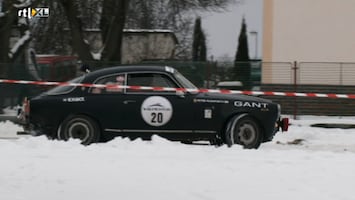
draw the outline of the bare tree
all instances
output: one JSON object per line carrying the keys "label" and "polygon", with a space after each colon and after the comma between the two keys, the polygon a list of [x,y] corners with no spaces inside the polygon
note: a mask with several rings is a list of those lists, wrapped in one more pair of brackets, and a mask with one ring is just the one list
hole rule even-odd
{"label": "bare tree", "polygon": [[[43,50],[48,51],[49,49],[43,46],[48,39],[53,40],[52,36],[56,34],[55,40],[50,43],[54,44],[53,50],[61,47],[60,43],[62,44],[69,43],[75,53],[77,53],[81,59],[89,61],[96,59],[108,61],[121,61],[121,47],[124,28],[157,29],[169,29],[175,32],[179,41],[179,45],[176,51],[176,57],[186,59],[191,57],[191,46],[192,38],[193,16],[192,12],[198,10],[205,10],[212,11],[225,8],[232,0],[215,0],[211,1],[201,0],[152,0],[148,1],[134,0],[100,0],[96,1],[90,0],[84,2],[77,0],[53,0],[51,6],[55,7],[56,13],[61,13],[67,17],[57,20],[61,17],[52,17],[58,21],[49,20],[48,23],[52,23],[51,28],[45,28],[46,32],[53,34],[49,36],[42,33],[42,40],[36,33],[36,46],[41,46]],[[99,31],[101,33],[102,45],[101,51],[95,54],[90,50],[88,41],[85,34],[88,29]],[[57,27],[66,27],[67,32],[63,35],[63,31]],[[40,31],[41,26],[35,29]]]}
{"label": "bare tree", "polygon": [[[123,30],[125,22],[126,11],[128,0],[103,0],[102,4],[102,8],[100,25],[103,41],[102,54],[101,59],[111,61],[121,61],[121,47]],[[72,37],[72,47],[82,60],[90,61],[95,59],[94,58],[90,50],[89,45],[84,36],[84,29],[83,16],[79,16],[81,10],[81,2],[76,0],[59,0],[59,1],[63,8],[69,24],[70,33]]]}
{"label": "bare tree", "polygon": [[[31,0],[24,1],[20,0],[8,0],[4,1],[0,1],[1,5],[0,16],[0,63],[5,63],[24,62],[25,52],[24,53],[25,48],[29,43],[32,39],[30,29],[29,30],[30,25],[29,20],[24,17],[18,16],[19,11],[21,10],[37,4],[36,0],[31,1]],[[0,76],[3,76],[6,71],[6,65],[2,65],[0,68]],[[18,38],[10,44],[10,39],[14,40],[14,39]]]}
{"label": "bare tree", "polygon": [[[26,18],[18,17],[18,11],[28,7],[34,4],[31,0],[24,1],[18,0],[7,0],[5,1],[1,0],[0,3],[1,4],[0,9],[0,78],[9,78],[9,72],[16,72],[20,70],[16,65],[12,65],[9,63],[25,63],[26,53],[25,48],[28,44],[31,39],[31,35],[29,29],[29,22]],[[16,92],[13,88],[5,86],[1,88],[0,97],[0,113],[3,113],[2,109],[4,98],[12,93]],[[20,74],[18,73],[13,74],[17,76]]]}
{"label": "bare tree", "polygon": [[111,61],[121,61],[121,47],[123,35],[123,31],[125,24],[126,16],[126,12],[128,4],[128,0],[104,0],[102,8],[101,22],[100,26],[102,30],[101,34],[104,41],[104,48],[102,54],[104,60]]}
{"label": "bare tree", "polygon": [[81,19],[78,17],[79,9],[79,5],[77,1],[69,0],[61,0],[58,2],[60,2],[63,7],[63,8],[68,20],[70,29],[70,33],[72,37],[72,44],[73,48],[82,60],[93,60],[93,58],[90,52],[89,44],[85,42],[84,37]]}
{"label": "bare tree", "polygon": [[[0,45],[1,43],[0,50],[0,62],[8,62],[9,60],[8,54],[9,50],[10,40],[11,29],[13,24],[15,23],[16,17],[14,14],[16,10],[15,9],[15,8],[11,6],[13,3],[13,1],[7,1],[5,2],[1,2],[2,4],[2,10],[0,10]],[[0,76],[3,72],[3,71],[0,67]]]}
{"label": "bare tree", "polygon": [[43,0],[38,4],[41,6],[48,6],[52,10],[56,12],[50,12],[50,17],[36,20],[32,23],[30,27],[33,37],[32,41],[37,54],[67,54],[69,50],[67,49],[68,45],[72,39],[71,34],[69,34],[69,26],[67,20],[64,16],[64,10],[62,6],[56,1],[51,1]]}
{"label": "bare tree", "polygon": [[191,59],[193,23],[196,11],[224,11],[230,3],[237,2],[241,2],[241,0],[214,0],[210,1],[202,0],[153,0],[147,1],[131,0],[128,11],[126,26],[132,28],[166,29],[169,29],[175,32],[179,42],[176,51],[176,58],[183,59]]}
{"label": "bare tree", "polygon": [[[22,9],[31,5],[31,1],[22,2],[17,0],[9,0],[5,1],[1,1],[2,4],[0,12],[0,45],[1,43],[0,52],[0,62],[9,62],[14,61],[23,49],[23,47],[31,40],[28,23],[25,19],[18,18],[17,14],[18,10]],[[20,32],[18,37],[20,39],[10,48],[10,40],[11,34],[14,29],[16,29]]]}

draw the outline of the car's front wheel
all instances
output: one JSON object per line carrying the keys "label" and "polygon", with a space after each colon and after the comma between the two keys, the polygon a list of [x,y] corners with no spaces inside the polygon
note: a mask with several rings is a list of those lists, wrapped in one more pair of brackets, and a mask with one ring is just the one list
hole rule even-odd
{"label": "car's front wheel", "polygon": [[225,137],[226,143],[229,147],[235,144],[239,144],[248,149],[258,148],[260,146],[262,139],[262,132],[259,125],[258,124],[254,119],[246,114],[242,114],[234,117],[228,122],[227,128],[225,132]]}
{"label": "car's front wheel", "polygon": [[73,139],[79,139],[83,145],[89,145],[89,144],[98,142],[100,138],[100,129],[97,123],[92,119],[86,116],[82,115],[78,115],[74,116],[71,116],[64,120],[59,127],[58,132],[58,139],[68,141],[66,140]]}

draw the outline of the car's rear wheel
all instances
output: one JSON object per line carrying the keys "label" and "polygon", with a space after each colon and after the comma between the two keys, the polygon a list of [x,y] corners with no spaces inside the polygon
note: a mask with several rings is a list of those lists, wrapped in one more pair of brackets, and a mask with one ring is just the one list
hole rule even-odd
{"label": "car's rear wheel", "polygon": [[258,148],[260,146],[262,139],[262,132],[258,123],[251,117],[246,114],[242,114],[244,115],[239,115],[232,118],[229,122],[227,126],[227,130],[225,131],[225,135],[226,145],[231,146],[235,144],[239,144],[248,149]]}
{"label": "car's rear wheel", "polygon": [[83,145],[89,145],[89,144],[98,142],[100,138],[100,129],[97,123],[92,119],[86,116],[82,115],[78,115],[74,116],[71,116],[64,120],[60,126],[58,130],[58,139],[64,140],[66,141],[70,139],[79,139]]}

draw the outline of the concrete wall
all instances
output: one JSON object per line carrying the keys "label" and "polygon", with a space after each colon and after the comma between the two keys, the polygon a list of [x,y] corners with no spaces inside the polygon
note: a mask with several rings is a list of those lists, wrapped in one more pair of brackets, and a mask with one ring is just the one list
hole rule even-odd
{"label": "concrete wall", "polygon": [[122,49],[122,63],[134,63],[139,62],[143,60],[148,60],[169,59],[173,59],[176,41],[172,33],[168,33],[160,32],[152,33],[130,32],[125,32],[123,40]]}
{"label": "concrete wall", "polygon": [[[122,64],[138,63],[144,60],[159,60],[174,59],[175,49],[178,42],[176,37],[174,33],[170,30],[140,29],[125,29],[123,34],[122,49]],[[85,36],[89,42],[91,49],[95,52],[99,52],[102,47],[102,41],[100,31],[101,30],[95,29],[86,32]]]}

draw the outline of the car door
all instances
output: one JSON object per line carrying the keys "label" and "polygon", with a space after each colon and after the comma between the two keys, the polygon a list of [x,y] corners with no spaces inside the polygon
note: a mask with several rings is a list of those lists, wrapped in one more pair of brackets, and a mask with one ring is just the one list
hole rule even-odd
{"label": "car door", "polygon": [[[194,95],[186,94],[178,94],[174,91],[161,91],[143,90],[127,89],[122,101],[124,105],[123,112],[124,130],[130,132],[185,132],[183,133],[191,132],[195,129],[194,124],[195,116],[193,104]],[[127,84],[131,86],[145,86],[166,87],[175,88],[179,86],[173,78],[166,73],[148,72],[142,72],[138,73],[127,73]]]}
{"label": "car door", "polygon": [[126,75],[125,73],[120,73],[118,74],[112,74],[101,77],[94,81],[95,84],[107,85],[105,88],[101,88],[97,87],[88,89],[87,101],[90,106],[91,107],[87,110],[91,110],[92,115],[97,119],[104,130],[116,130],[120,129],[123,125],[123,119],[124,115],[122,109],[124,106],[123,101],[124,93],[124,89],[118,88],[114,86],[125,85]]}

